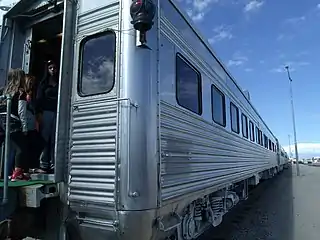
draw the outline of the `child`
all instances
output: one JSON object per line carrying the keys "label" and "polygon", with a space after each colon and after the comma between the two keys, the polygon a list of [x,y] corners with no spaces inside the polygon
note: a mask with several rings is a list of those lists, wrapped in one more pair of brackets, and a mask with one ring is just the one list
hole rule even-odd
{"label": "child", "polygon": [[21,107],[21,111],[26,113],[21,115],[26,117],[24,119],[20,118],[22,123],[22,130],[25,134],[27,139],[28,153],[28,166],[31,168],[39,168],[39,158],[43,147],[44,141],[41,136],[37,129],[37,122],[36,118],[32,95],[33,96],[35,85],[35,77],[30,75],[26,75],[25,87],[26,95],[26,99],[19,101]]}
{"label": "child", "polygon": [[29,177],[24,173],[26,168],[28,170],[28,148],[26,136],[27,132],[23,122],[26,117],[26,113],[23,102],[26,102],[25,81],[25,72],[20,69],[13,69],[9,71],[7,85],[4,90],[4,95],[12,95],[11,116],[11,121],[10,126],[11,130],[10,135],[11,141],[11,145],[15,153],[15,168],[11,177],[11,181],[22,180],[29,180]]}

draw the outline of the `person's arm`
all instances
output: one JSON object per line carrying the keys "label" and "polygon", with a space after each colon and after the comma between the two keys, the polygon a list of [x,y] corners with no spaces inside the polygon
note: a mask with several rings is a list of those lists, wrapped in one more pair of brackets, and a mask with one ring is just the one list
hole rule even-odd
{"label": "person's arm", "polygon": [[27,121],[27,103],[26,94],[24,93],[20,93],[19,99],[18,102],[18,113],[22,126],[22,132],[26,133],[28,132]]}

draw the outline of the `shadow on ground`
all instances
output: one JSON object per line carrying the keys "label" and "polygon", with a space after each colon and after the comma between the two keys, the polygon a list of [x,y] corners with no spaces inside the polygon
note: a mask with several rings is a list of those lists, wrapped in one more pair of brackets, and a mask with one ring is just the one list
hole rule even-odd
{"label": "shadow on ground", "polygon": [[295,222],[294,224],[293,203],[294,199],[293,194],[293,189],[292,166],[273,178],[262,182],[250,192],[249,199],[238,204],[231,212],[224,216],[224,222],[219,226],[210,230],[198,239],[201,240],[282,240],[293,240]]}

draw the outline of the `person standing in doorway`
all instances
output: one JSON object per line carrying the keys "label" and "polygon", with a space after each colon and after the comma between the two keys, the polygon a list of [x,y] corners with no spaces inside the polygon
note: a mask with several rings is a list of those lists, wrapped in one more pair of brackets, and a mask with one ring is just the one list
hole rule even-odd
{"label": "person standing in doorway", "polygon": [[39,120],[39,124],[40,132],[45,142],[45,146],[43,151],[40,157],[40,169],[36,172],[43,173],[53,173],[54,169],[54,148],[55,142],[56,120],[57,109],[58,91],[58,76],[57,65],[51,60],[47,62],[47,67],[44,79],[40,82],[37,93],[36,100],[36,113]]}

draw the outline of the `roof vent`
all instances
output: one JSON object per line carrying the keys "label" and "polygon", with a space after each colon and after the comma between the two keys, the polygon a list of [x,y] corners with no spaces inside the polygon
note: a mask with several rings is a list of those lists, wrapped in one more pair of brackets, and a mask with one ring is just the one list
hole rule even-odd
{"label": "roof vent", "polygon": [[248,90],[244,90],[243,92],[246,98],[250,101],[251,100],[249,91]]}

